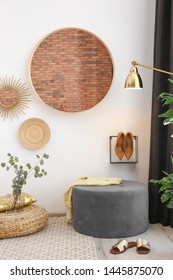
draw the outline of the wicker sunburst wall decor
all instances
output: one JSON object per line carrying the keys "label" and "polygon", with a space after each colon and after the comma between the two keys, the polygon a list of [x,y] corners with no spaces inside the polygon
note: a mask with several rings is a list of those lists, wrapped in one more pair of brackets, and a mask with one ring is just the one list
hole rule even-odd
{"label": "wicker sunburst wall decor", "polygon": [[24,83],[23,85],[20,80],[21,79],[15,80],[13,76],[10,78],[6,77],[4,78],[0,78],[0,116],[4,119],[10,117],[12,121],[13,117],[18,117],[20,113],[24,113],[24,109],[28,108],[27,104],[30,100],[29,99],[30,94],[28,92],[28,88],[26,88]]}

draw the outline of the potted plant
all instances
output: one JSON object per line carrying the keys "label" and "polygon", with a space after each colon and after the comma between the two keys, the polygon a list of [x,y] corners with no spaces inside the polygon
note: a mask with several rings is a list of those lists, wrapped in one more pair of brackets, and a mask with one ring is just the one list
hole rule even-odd
{"label": "potted plant", "polygon": [[[169,208],[173,209],[173,173],[170,173],[170,174],[164,171],[163,172],[164,176],[159,180],[151,179],[150,182],[156,184],[157,184],[160,186],[159,191],[161,192],[161,196],[160,198],[162,203],[166,203],[166,206]],[[168,109],[167,111],[162,114],[161,114],[158,116],[164,118],[163,124],[166,125],[173,124],[173,109]],[[159,98],[161,98],[161,102],[163,102],[163,105],[169,105],[173,104],[173,93],[168,93],[164,92],[159,95]],[[169,82],[173,84],[173,80],[172,79],[168,79]],[[173,164],[173,158],[172,155],[170,159],[172,164]],[[170,136],[173,137],[173,135]]]}
{"label": "potted plant", "polygon": [[39,178],[47,175],[47,172],[42,167],[44,164],[44,160],[49,158],[49,155],[45,153],[41,156],[37,154],[36,156],[37,160],[35,164],[32,167],[30,163],[28,163],[24,166],[19,163],[19,159],[17,156],[13,156],[11,153],[7,153],[8,159],[8,163],[2,162],[0,165],[8,171],[12,169],[14,170],[15,175],[13,179],[12,180],[12,185],[13,193],[12,191],[14,198],[13,207],[15,210],[17,202],[22,192],[22,187],[26,184],[27,180],[30,176],[34,176],[34,178]]}

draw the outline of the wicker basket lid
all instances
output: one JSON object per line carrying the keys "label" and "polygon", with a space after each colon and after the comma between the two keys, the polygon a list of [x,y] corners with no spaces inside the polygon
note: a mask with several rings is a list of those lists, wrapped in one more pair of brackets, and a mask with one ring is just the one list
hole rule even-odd
{"label": "wicker basket lid", "polygon": [[49,127],[46,122],[41,119],[37,118],[31,118],[23,122],[19,129],[19,137],[21,142],[26,148],[31,149],[33,150],[42,148],[44,146],[48,143],[50,136],[50,131]]}

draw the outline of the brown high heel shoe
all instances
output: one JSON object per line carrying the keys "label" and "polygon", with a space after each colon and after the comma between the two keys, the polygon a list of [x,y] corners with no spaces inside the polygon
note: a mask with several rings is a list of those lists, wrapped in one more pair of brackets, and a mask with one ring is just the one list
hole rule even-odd
{"label": "brown high heel shoe", "polygon": [[114,150],[120,160],[122,160],[122,159],[124,155],[124,134],[123,132],[119,132],[117,137],[116,144]]}
{"label": "brown high heel shoe", "polygon": [[133,134],[131,132],[127,132],[125,135],[124,144],[124,150],[125,156],[127,159],[128,160],[130,159],[133,153]]}

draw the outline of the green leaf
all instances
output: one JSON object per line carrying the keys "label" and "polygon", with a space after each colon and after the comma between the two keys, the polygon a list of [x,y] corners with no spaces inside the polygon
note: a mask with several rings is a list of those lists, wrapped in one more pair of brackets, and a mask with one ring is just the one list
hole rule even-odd
{"label": "green leaf", "polygon": [[43,154],[43,157],[47,159],[49,158],[49,155],[47,154]]}
{"label": "green leaf", "polygon": [[167,176],[171,175],[165,171],[161,171]]}
{"label": "green leaf", "polygon": [[12,158],[9,162],[12,167],[14,164],[15,164]]}
{"label": "green leaf", "polygon": [[40,167],[38,166],[37,166],[34,168],[35,172],[39,172],[40,171]]}
{"label": "green leaf", "polygon": [[173,104],[173,94],[171,93],[162,92],[159,96],[159,98],[161,98],[164,105],[166,105]]}
{"label": "green leaf", "polygon": [[31,167],[30,163],[26,163],[28,164],[26,166],[29,168],[27,169],[31,169]]}
{"label": "green leaf", "polygon": [[19,162],[19,161],[18,157],[16,157],[14,158],[15,162]]}
{"label": "green leaf", "polygon": [[44,164],[44,160],[42,160],[44,159],[40,160],[40,165],[43,165]]}
{"label": "green leaf", "polygon": [[173,116],[173,109],[170,109],[168,110],[164,113],[160,114],[159,117],[168,118],[172,118]]}
{"label": "green leaf", "polygon": [[163,203],[171,199],[172,198],[172,194],[170,193],[164,193],[161,197],[161,202]]}
{"label": "green leaf", "polygon": [[26,180],[28,173],[27,171],[26,171],[24,171],[23,174]]}
{"label": "green leaf", "polygon": [[173,124],[173,116],[172,118],[168,118],[163,121],[163,124],[166,125]]}
{"label": "green leaf", "polygon": [[168,81],[173,84],[173,79],[170,79],[169,77]]}
{"label": "green leaf", "polygon": [[173,200],[171,200],[167,205],[167,207],[172,209],[173,207]]}
{"label": "green leaf", "polygon": [[7,165],[5,163],[1,163],[1,167],[5,167]]}

